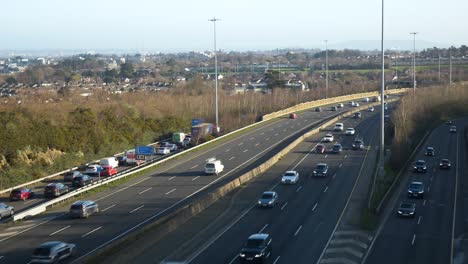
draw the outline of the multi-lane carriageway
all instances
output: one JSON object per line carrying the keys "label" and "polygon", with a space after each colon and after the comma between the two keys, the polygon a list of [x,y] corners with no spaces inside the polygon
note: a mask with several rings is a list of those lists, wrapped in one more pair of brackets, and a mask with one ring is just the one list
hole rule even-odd
{"label": "multi-lane carriageway", "polygon": [[[217,143],[211,148],[192,153],[177,160],[166,163],[146,175],[139,177],[119,186],[90,196],[89,199],[97,201],[100,207],[101,212],[86,220],[79,219],[73,220],[66,216],[69,207],[59,207],[36,218],[13,225],[7,224],[0,225],[0,263],[27,263],[34,247],[46,241],[57,240],[78,244],[78,258],[95,252],[102,247],[136,230],[147,223],[167,213],[175,207],[188,203],[198,195],[202,195],[207,189],[214,188],[224,181],[234,178],[249,170],[268,158],[297,137],[323,120],[340,112],[349,110],[348,106],[336,112],[329,111],[329,106],[323,106],[324,112],[316,112],[312,109],[300,113],[297,119],[280,118],[251,129],[232,139]],[[225,166],[225,171],[219,175],[207,176],[202,173],[205,160],[214,156],[222,160]]]}

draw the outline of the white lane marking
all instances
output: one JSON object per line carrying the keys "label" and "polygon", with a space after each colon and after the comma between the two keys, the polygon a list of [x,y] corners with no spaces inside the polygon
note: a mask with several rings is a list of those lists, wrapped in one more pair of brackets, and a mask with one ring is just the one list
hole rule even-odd
{"label": "white lane marking", "polygon": [[326,186],[325,190],[322,192],[326,193],[328,189],[328,186]]}
{"label": "white lane marking", "polygon": [[231,160],[235,159],[235,157],[231,157],[231,158],[228,159]]}
{"label": "white lane marking", "polygon": [[248,151],[248,149],[246,149],[243,151],[244,153]]}
{"label": "white lane marking", "polygon": [[265,141],[271,140],[270,139],[270,138],[266,138]]}
{"label": "white lane marking", "polygon": [[298,192],[302,189],[302,185],[298,187],[296,191],[297,192]]}
{"label": "white lane marking", "polygon": [[115,204],[113,205],[112,205],[100,211],[103,212],[104,212],[116,206]]}
{"label": "white lane marking", "polygon": [[278,136],[279,134],[280,133],[277,133],[273,136]]}
{"label": "white lane marking", "polygon": [[174,179],[175,177],[176,179],[176,176],[172,176],[174,177],[171,177],[168,179],[169,181]]}
{"label": "white lane marking", "polygon": [[346,159],[348,156],[349,155],[345,155],[344,158]]}
{"label": "white lane marking", "polygon": [[273,264],[277,264],[278,260],[279,262],[280,256],[278,256],[273,263]]}
{"label": "white lane marking", "polygon": [[418,219],[417,224],[419,225],[421,221],[422,217],[423,216],[419,216]]}
{"label": "white lane marking", "polygon": [[[16,230],[20,229],[24,229],[35,225],[35,223],[31,223],[33,224],[30,224],[19,226],[10,227],[5,230],[7,231]],[[1,233],[0,236],[2,236]]]}
{"label": "white lane marking", "polygon": [[335,173],[332,178],[335,179],[337,174]]}
{"label": "white lane marking", "polygon": [[4,258],[4,256],[0,256],[0,259]]}
{"label": "white lane marking", "polygon": [[416,234],[414,234],[412,240],[411,244],[414,245],[416,237]]}
{"label": "white lane marking", "polygon": [[263,233],[263,232],[268,226],[268,224],[264,224],[266,225],[264,226],[263,227],[259,232],[259,233]]}
{"label": "white lane marking", "polygon": [[232,149],[228,149],[224,152],[228,152]]}
{"label": "white lane marking", "polygon": [[343,163],[339,164],[339,168],[341,168],[343,164],[341,164]]}
{"label": "white lane marking", "polygon": [[70,225],[67,226],[56,231],[48,235],[51,236],[60,232],[69,228],[70,227],[72,226]]}
{"label": "white lane marking", "polygon": [[149,188],[138,193],[141,194],[142,194],[152,189],[152,187],[149,187]]}
{"label": "white lane marking", "polygon": [[318,203],[316,203],[312,209],[312,211],[316,211],[315,210],[318,205]]}
{"label": "white lane marking", "polygon": [[260,132],[260,135],[264,135],[263,131],[261,134]]}
{"label": "white lane marking", "polygon": [[254,140],[256,138],[252,137],[251,136],[250,140]]}
{"label": "white lane marking", "polygon": [[261,143],[256,143],[255,146],[257,146]]}
{"label": "white lane marking", "polygon": [[286,132],[287,130],[288,129],[284,129],[283,132]]}
{"label": "white lane marking", "polygon": [[328,155],[325,155],[324,158],[327,158]]}
{"label": "white lane marking", "polygon": [[430,179],[431,182],[433,180],[433,176],[431,176]]}
{"label": "white lane marking", "polygon": [[301,229],[302,229],[302,225],[300,225],[298,229],[296,231],[294,235],[295,236],[297,236]]}
{"label": "white lane marking", "polygon": [[426,200],[423,201],[423,206],[427,205],[426,204]]}
{"label": "white lane marking", "polygon": [[201,177],[199,176],[196,177],[191,180],[193,181],[197,179]]}
{"label": "white lane marking", "polygon": [[148,177],[146,178],[145,178],[135,183],[123,188],[111,193],[100,198],[94,200],[94,201],[98,201],[106,198],[112,195],[116,195],[115,194],[127,189],[136,185],[151,178],[152,177]]}
{"label": "white lane marking", "polygon": [[24,202],[23,204],[27,204],[31,203],[35,201],[38,201],[38,199],[29,199],[29,200]]}
{"label": "white lane marking", "polygon": [[51,221],[52,220],[60,217],[66,214],[64,213],[63,213],[56,216],[51,217],[46,220],[45,221],[35,225],[22,231],[8,237],[1,239],[0,242],[2,242],[6,240],[11,238],[28,231],[34,228],[44,224]]}
{"label": "white lane marking", "polygon": [[198,164],[192,167],[190,168],[193,169],[199,166]]}
{"label": "white lane marking", "polygon": [[140,206],[130,211],[129,213],[132,213],[144,207],[144,205],[143,205],[141,206]]}
{"label": "white lane marking", "polygon": [[282,210],[287,206],[288,202],[287,202],[281,207],[281,211]]}
{"label": "white lane marking", "polygon": [[239,146],[243,145],[243,142],[242,142],[237,145]]}
{"label": "white lane marking", "polygon": [[430,192],[430,185],[427,190],[427,192]]}
{"label": "white lane marking", "polygon": [[174,189],[166,193],[165,195],[167,195],[175,191],[176,189],[175,187]]}
{"label": "white lane marking", "polygon": [[84,237],[85,237],[92,233],[96,232],[97,231],[103,227],[101,226],[99,227],[94,229],[83,235],[81,236]]}
{"label": "white lane marking", "polygon": [[16,231],[11,231],[13,232],[9,232],[0,234],[0,237],[10,236],[15,234],[18,232]]}

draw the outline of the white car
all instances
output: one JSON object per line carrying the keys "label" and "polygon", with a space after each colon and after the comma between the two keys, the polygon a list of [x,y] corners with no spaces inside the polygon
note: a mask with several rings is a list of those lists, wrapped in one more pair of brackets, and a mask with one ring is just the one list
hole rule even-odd
{"label": "white car", "polygon": [[343,123],[336,123],[334,129],[332,130],[337,131],[342,131],[344,130],[344,126]]}
{"label": "white car", "polygon": [[355,106],[355,102],[354,101],[350,101],[349,104],[349,106],[354,107]]}
{"label": "white car", "polygon": [[360,106],[359,103],[355,102],[353,106],[354,107],[359,107]]}
{"label": "white car", "polygon": [[296,184],[298,182],[299,178],[299,173],[296,171],[286,171],[283,175],[281,181],[282,184]]}
{"label": "white car", "polygon": [[364,98],[363,98],[362,102],[369,102],[370,101],[368,97]]}
{"label": "white car", "polygon": [[334,136],[331,134],[326,134],[322,141],[325,142],[332,142],[334,140]]}
{"label": "white car", "polygon": [[373,108],[372,106],[368,108],[369,113],[370,112],[374,112],[375,108],[374,110],[374,106]]}
{"label": "white car", "polygon": [[355,133],[355,132],[354,128],[347,128],[345,132],[345,135],[354,135]]}
{"label": "white car", "polygon": [[340,104],[337,104],[338,109],[339,108],[343,108],[344,107],[343,103],[338,103]]}
{"label": "white car", "polygon": [[156,154],[163,155],[169,154],[170,152],[170,148],[168,147],[160,147],[156,148]]}

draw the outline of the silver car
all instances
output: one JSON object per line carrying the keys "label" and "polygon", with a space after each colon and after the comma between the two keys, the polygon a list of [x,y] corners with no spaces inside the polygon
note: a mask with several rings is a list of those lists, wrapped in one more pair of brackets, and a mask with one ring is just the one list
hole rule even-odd
{"label": "silver car", "polygon": [[91,215],[100,211],[97,204],[93,201],[87,201],[89,200],[85,201],[78,201],[72,204],[69,212],[71,217],[74,218],[87,218]]}
{"label": "silver car", "polygon": [[276,192],[272,191],[268,191],[264,192],[258,201],[258,206],[261,207],[274,207],[278,202],[278,195]]}
{"label": "silver car", "polygon": [[1,203],[0,204],[0,220],[4,218],[5,217],[11,217],[14,213],[14,207],[6,205],[7,204]]}
{"label": "silver car", "polygon": [[76,245],[58,241],[47,242],[42,244],[34,250],[31,259],[31,263],[57,263],[66,258],[70,257],[74,255],[76,251]]}

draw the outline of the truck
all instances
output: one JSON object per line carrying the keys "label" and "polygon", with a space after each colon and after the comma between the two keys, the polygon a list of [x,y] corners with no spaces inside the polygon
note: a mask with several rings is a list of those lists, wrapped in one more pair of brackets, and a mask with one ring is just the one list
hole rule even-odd
{"label": "truck", "polygon": [[210,134],[214,133],[213,132],[214,125],[210,123],[202,123],[191,127],[191,134],[193,138],[198,139]]}
{"label": "truck", "polygon": [[101,166],[108,166],[112,168],[115,168],[119,166],[119,162],[116,157],[108,157],[100,160],[100,162],[99,162]]}
{"label": "truck", "polygon": [[135,149],[130,149],[132,150],[127,150],[125,153],[126,159],[126,163],[129,165],[138,165],[144,162],[144,160],[141,160],[137,159],[137,155],[136,154]]}
{"label": "truck", "polygon": [[172,142],[181,145],[185,138],[185,133],[179,132],[175,133],[173,133],[172,138]]}
{"label": "truck", "polygon": [[205,173],[208,174],[213,174],[217,175],[223,171],[224,169],[224,165],[221,163],[222,162],[214,157],[206,160],[205,169]]}

